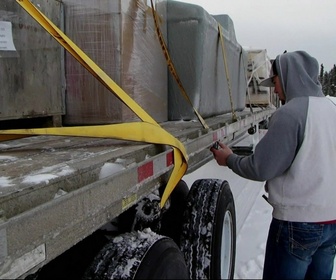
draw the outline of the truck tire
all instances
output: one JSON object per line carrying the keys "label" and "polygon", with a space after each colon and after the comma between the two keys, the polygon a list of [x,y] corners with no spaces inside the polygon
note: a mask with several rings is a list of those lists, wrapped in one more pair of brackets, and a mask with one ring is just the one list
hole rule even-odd
{"label": "truck tire", "polygon": [[163,214],[161,221],[161,228],[159,233],[162,235],[167,236],[173,239],[178,246],[180,245],[180,240],[182,231],[183,223],[183,214],[187,203],[187,199],[189,188],[187,184],[182,180],[177,184],[177,185],[172,193],[170,197],[170,206],[168,210]]}
{"label": "truck tire", "polygon": [[186,209],[184,215],[185,222],[183,228],[181,239],[181,249],[185,256],[186,261],[191,279],[232,279],[234,274],[236,243],[236,228],[234,200],[228,182],[214,179],[202,179],[194,182],[189,192]]}
{"label": "truck tire", "polygon": [[136,232],[126,233],[116,237],[102,249],[84,275],[83,279],[189,279],[187,267],[182,253],[176,244],[172,239],[157,234],[148,229],[141,232]]}

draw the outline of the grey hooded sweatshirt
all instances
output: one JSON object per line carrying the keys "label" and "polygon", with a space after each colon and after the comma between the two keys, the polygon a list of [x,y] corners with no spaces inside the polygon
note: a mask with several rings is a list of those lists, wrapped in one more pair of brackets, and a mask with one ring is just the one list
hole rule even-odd
{"label": "grey hooded sweatshirt", "polygon": [[317,60],[302,50],[283,54],[276,57],[276,65],[279,78],[286,97],[286,103],[275,111],[270,121],[268,131],[256,146],[254,154],[244,157],[233,154],[229,156],[227,163],[229,168],[239,175],[246,178],[259,181],[266,181],[266,190],[269,194],[269,201],[273,208],[273,217],[277,219],[296,222],[322,222],[336,220],[336,105],[328,98],[324,96],[318,78],[319,66]]}

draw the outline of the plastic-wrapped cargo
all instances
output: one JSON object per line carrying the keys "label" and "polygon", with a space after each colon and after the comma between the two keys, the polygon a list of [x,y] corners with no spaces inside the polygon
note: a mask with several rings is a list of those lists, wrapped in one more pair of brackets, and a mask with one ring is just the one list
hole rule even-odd
{"label": "plastic-wrapped cargo", "polygon": [[[46,117],[56,117],[60,121],[61,115],[65,114],[62,78],[62,57],[61,46],[29,15],[20,6],[16,1],[2,0],[0,4],[0,118],[1,121],[9,121],[38,119],[40,120]],[[32,0],[31,2],[39,7],[57,26],[61,26],[61,19],[62,7],[59,1],[40,1]],[[5,127],[4,122],[0,126]]]}
{"label": "plastic-wrapped cargo", "polygon": [[[191,100],[194,107],[198,110],[202,117],[207,117],[219,114],[227,113],[233,110],[237,111],[245,109],[245,103],[247,87],[246,78],[247,54],[237,42],[233,25],[231,18],[227,15],[210,16],[201,6],[173,1],[168,1],[167,11],[168,25],[168,46],[171,57],[180,78],[187,93]],[[173,77],[169,76],[169,120],[184,120],[197,119],[192,108],[183,97]],[[223,28],[223,35],[225,50],[225,59],[227,63],[229,82],[231,85],[231,89],[233,104],[233,108],[231,107],[229,87],[225,70],[222,48],[218,31],[218,22]]]}
{"label": "plastic-wrapped cargo", "polygon": [[248,70],[247,74],[248,82],[248,93],[249,95],[246,101],[246,105],[259,106],[266,106],[272,103],[272,99],[273,97],[271,93],[271,89],[269,87],[265,87],[258,85],[261,81],[269,76],[270,71],[271,67],[271,63],[269,58],[267,54],[267,50],[263,49],[252,49],[248,48],[250,49],[245,49],[248,54],[248,66],[247,70]]}
{"label": "plastic-wrapped cargo", "polygon": [[[156,32],[150,4],[150,1],[142,0],[135,1],[131,0],[63,0],[65,7],[65,33],[101,68],[129,95],[158,122],[166,121],[168,117],[167,112],[168,96],[167,83],[167,67]],[[68,125],[100,124],[139,120],[135,114],[103,86],[69,54],[66,54],[66,114],[63,122]],[[166,2],[155,0],[154,4],[160,19],[160,28],[166,37]]]}

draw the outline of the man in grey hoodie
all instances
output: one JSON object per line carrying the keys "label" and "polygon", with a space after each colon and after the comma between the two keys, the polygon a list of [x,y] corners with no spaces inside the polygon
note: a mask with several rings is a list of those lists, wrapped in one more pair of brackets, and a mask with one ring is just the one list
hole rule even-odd
{"label": "man in grey hoodie", "polygon": [[258,181],[266,181],[265,188],[269,196],[268,201],[273,206],[272,220],[269,231],[266,250],[263,275],[263,279],[330,279],[332,275],[334,259],[336,251],[336,170],[335,166],[336,158],[336,104],[324,96],[321,86],[318,80],[319,66],[317,60],[302,50],[278,55],[273,63],[271,77],[261,83],[265,86],[274,86],[274,91],[279,97],[283,104],[273,115],[269,123],[268,131],[255,148],[255,152],[249,156],[241,156],[234,154],[230,148],[220,142],[220,149],[211,149],[218,164],[223,166],[227,166],[237,174],[245,178]]}

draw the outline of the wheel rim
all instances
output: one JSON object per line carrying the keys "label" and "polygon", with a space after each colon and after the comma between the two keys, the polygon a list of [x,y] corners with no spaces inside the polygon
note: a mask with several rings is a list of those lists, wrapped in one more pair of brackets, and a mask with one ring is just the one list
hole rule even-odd
{"label": "wheel rim", "polygon": [[221,252],[221,279],[228,279],[231,273],[230,268],[231,268],[232,258],[231,256],[232,252],[232,233],[233,223],[232,216],[229,210],[225,212],[223,227],[222,233]]}

